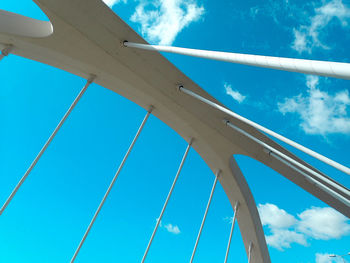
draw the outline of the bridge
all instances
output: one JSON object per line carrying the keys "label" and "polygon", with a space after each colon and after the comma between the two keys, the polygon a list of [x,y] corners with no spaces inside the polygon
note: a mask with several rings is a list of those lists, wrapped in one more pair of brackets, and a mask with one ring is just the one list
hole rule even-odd
{"label": "bridge", "polygon": [[158,218],[140,261],[145,262],[168,204],[189,152],[192,147],[210,168],[214,175],[213,184],[193,248],[188,260],[193,263],[217,182],[221,184],[232,207],[232,226],[228,236],[226,254],[222,256],[227,263],[233,231],[237,221],[242,237],[248,262],[271,262],[260,219],[253,196],[234,156],[239,154],[248,156],[264,164],[346,216],[350,218],[350,190],[296,156],[271,138],[276,138],[338,169],[346,174],[350,174],[350,169],[297,143],[230,110],[211,96],[162,56],[159,52],[169,52],[255,66],[347,79],[350,79],[350,65],[345,63],[303,60],[208,51],[150,45],[105,5],[101,0],[35,0],[51,21],[43,21],[0,10],[0,31],[1,63],[6,63],[5,56],[16,55],[50,65],[86,79],[86,83],[25,173],[3,205],[0,211],[1,217],[6,217],[7,210],[34,168],[74,108],[92,83],[96,83],[117,93],[145,109],[145,115],[110,184],[91,218],[90,222],[71,256],[71,263],[76,260],[99,214],[113,187],[117,187],[117,180],[150,116],[153,115],[169,126],[186,141],[187,146],[183,151],[183,156],[172,184],[157,217]]}

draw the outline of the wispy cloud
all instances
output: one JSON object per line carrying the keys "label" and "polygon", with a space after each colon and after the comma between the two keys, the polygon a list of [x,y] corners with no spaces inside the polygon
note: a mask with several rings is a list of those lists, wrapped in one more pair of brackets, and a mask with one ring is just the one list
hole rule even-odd
{"label": "wispy cloud", "polygon": [[350,109],[350,98],[348,90],[340,91],[334,94],[331,94],[325,91],[321,91],[318,87],[319,83],[319,78],[315,76],[307,76],[306,83],[308,89],[306,95],[300,94],[290,98],[285,98],[283,102],[278,102],[278,109],[282,114],[291,113],[298,114],[301,120],[301,124],[300,125],[304,132],[308,134],[316,134],[325,135],[333,133],[339,133],[348,134],[350,131],[350,117],[348,113]]}
{"label": "wispy cloud", "polygon": [[307,25],[302,25],[298,28],[293,29],[294,36],[294,40],[291,46],[292,48],[300,53],[305,52],[312,53],[313,48],[317,47],[325,49],[329,49],[328,45],[324,44],[320,37],[321,34],[328,25],[333,21],[337,21],[341,27],[346,27],[350,18],[350,10],[347,6],[343,4],[342,0],[332,0],[328,2],[323,2],[322,6],[314,9],[314,16],[311,17]]}
{"label": "wispy cloud", "polygon": [[235,101],[240,104],[243,104],[248,106],[253,107],[259,110],[269,110],[275,107],[275,105],[270,105],[266,100],[262,99],[256,100],[249,95],[250,94],[244,95],[238,90],[237,89],[233,89],[231,84],[227,83],[224,83],[224,88],[225,94],[229,96]]}
{"label": "wispy cloud", "polygon": [[[261,16],[272,19],[278,26],[287,32],[292,35],[292,41],[290,47],[300,53],[311,53],[316,48],[329,49],[332,47],[327,40],[328,30],[335,25],[338,27],[348,30],[348,26],[350,19],[350,7],[341,0],[337,0],[307,1],[296,3],[296,1],[282,0],[278,1],[272,0],[266,0],[251,8],[249,14],[251,18],[256,19]],[[291,24],[298,24],[294,28],[286,25],[290,25]]]}
{"label": "wispy cloud", "polygon": [[110,7],[114,6],[114,5],[119,3],[120,2],[126,3],[128,1],[126,0],[103,0],[104,3]]}
{"label": "wispy cloud", "polygon": [[[170,224],[172,223],[163,224],[162,220],[159,225],[159,227],[163,228],[169,232],[170,233],[177,235],[181,233],[180,228],[176,225]],[[156,221],[160,220],[157,217]]]}
{"label": "wispy cloud", "polygon": [[197,5],[197,3],[193,1],[179,0],[158,0],[147,3],[142,0],[136,8],[135,13],[131,16],[130,21],[141,24],[141,32],[150,42],[162,45],[169,45],[173,43],[177,35],[186,27],[191,23],[198,20],[204,13],[204,7]]}
{"label": "wispy cloud", "polygon": [[330,257],[331,254],[325,253],[316,253],[315,258],[315,262],[318,263],[339,263],[344,262],[341,258],[337,257]]}
{"label": "wispy cloud", "polygon": [[304,246],[308,245],[307,239],[312,239],[327,240],[337,238],[350,234],[350,225],[346,217],[329,207],[322,208],[318,207],[313,207],[302,212],[295,217],[284,210],[277,207],[276,205],[267,203],[268,204],[259,204],[258,209],[261,218],[262,224],[269,228],[270,234],[266,236],[266,240],[269,245],[279,250],[283,250],[291,247],[291,244],[296,243]]}
{"label": "wispy cloud", "polygon": [[242,103],[246,98],[246,96],[242,95],[239,91],[235,90],[233,90],[231,85],[227,83],[224,83],[224,86],[226,94],[230,96],[236,101],[239,103]]}
{"label": "wispy cloud", "polygon": [[181,233],[181,232],[178,226],[177,225],[173,225],[169,223],[170,224],[165,224],[163,227],[169,232],[173,234],[177,234],[176,235]]}
{"label": "wispy cloud", "polygon": [[[299,8],[288,0],[282,0],[278,1],[272,0],[265,0],[267,1],[262,1],[256,6],[251,7],[249,11],[249,15],[254,19],[261,15],[265,17],[271,18],[276,24],[280,24],[281,20],[286,18],[288,17],[289,18],[296,15],[300,15]],[[299,12],[294,12],[297,11]]]}

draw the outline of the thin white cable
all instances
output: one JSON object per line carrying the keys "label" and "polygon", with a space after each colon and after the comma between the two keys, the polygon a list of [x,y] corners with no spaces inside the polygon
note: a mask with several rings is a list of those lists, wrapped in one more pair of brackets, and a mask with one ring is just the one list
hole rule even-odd
{"label": "thin white cable", "polygon": [[232,221],[230,233],[227,247],[225,257],[224,263],[227,263],[229,253],[231,244],[232,237],[234,228],[237,215],[239,203],[238,200],[235,204],[234,209],[234,215]]}
{"label": "thin white cable", "polygon": [[326,157],[291,140],[258,124],[243,117],[232,111],[197,94],[187,89],[180,85],[179,89],[180,91],[197,99],[233,117],[238,119],[247,124],[280,140],[288,144],[321,161],[349,175],[350,175],[350,168],[336,162]]}
{"label": "thin white cable", "polygon": [[[302,164],[298,162],[286,155],[274,148],[256,138],[234,125],[227,121],[225,121],[226,125],[240,133],[246,136],[260,145],[267,149],[270,155],[276,154],[284,159],[284,163],[290,166],[296,166],[305,171],[311,174],[317,178],[317,180],[302,172],[301,173],[305,178],[309,180],[313,180],[313,182],[317,182],[317,184],[322,186],[327,189],[327,192],[332,194],[333,196],[336,195],[338,200],[344,203],[345,202],[349,207],[350,203],[350,191],[346,188],[336,183],[324,176],[318,173]],[[331,186],[339,191],[339,193],[326,186],[325,183]],[[301,172],[299,169],[297,171]],[[293,167],[296,169],[298,168]]]}
{"label": "thin white cable", "polygon": [[0,62],[4,57],[9,55],[13,48],[13,47],[12,45],[8,45],[3,49],[1,50],[0,57]]}
{"label": "thin white cable", "polygon": [[309,74],[346,79],[350,79],[350,64],[346,63],[322,61],[289,58],[255,55],[224,52],[203,50],[166,46],[153,45],[136,43],[125,41],[123,46],[134,48],[142,49],[151,51],[166,52],[202,58],[222,61],[266,68]]}
{"label": "thin white cable", "polygon": [[252,262],[251,261],[251,256],[253,247],[253,243],[251,242],[250,242],[248,250],[248,263]]}
{"label": "thin white cable", "polygon": [[87,81],[87,82],[83,88],[73,102],[57,126],[38,154],[16,186],[13,190],[8,198],[3,205],[0,210],[0,215],[2,214],[13,198],[30,173],[37,163],[51,142],[63,124],[85,92],[88,87],[93,81],[95,77],[96,76],[91,76]]}
{"label": "thin white cable", "polygon": [[73,256],[70,262],[73,263],[75,260],[81,248],[91,229],[95,221],[105,202],[107,198],[123,167],[127,159],[137,140],[143,128],[153,109],[152,105],[149,110],[145,116],[135,136],[126,153],[122,161],[119,166],[117,171],[114,176],[109,186],[100,203],[88,227]]}
{"label": "thin white cable", "polygon": [[192,263],[194,258],[199,241],[201,235],[206,219],[207,215],[211,202],[214,192],[217,182],[218,178],[220,174],[220,170],[218,171],[217,171],[213,185],[211,191],[210,195],[206,208],[202,221],[197,237],[193,251],[191,256],[190,263]]}
{"label": "thin white cable", "polygon": [[160,223],[168,203],[173,191],[176,184],[178,178],[180,174],[185,161],[187,157],[189,151],[192,144],[193,140],[191,139],[186,149],[180,164],[178,170],[174,179],[171,187],[165,202],[161,211],[160,215],[157,220],[157,222],[150,239],[148,243],[147,247],[145,251],[142,259],[141,262],[142,263],[145,261],[151,245],[157,231],[158,227]]}

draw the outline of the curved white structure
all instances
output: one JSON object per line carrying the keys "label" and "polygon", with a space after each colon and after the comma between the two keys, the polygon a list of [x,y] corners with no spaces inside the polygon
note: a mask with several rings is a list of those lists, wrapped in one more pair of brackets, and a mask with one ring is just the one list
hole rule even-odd
{"label": "curved white structure", "polygon": [[[334,185],[341,187],[338,183],[315,169],[251,126],[232,116],[197,100],[179,91],[177,86],[182,85],[187,89],[217,104],[219,103],[157,52],[147,52],[140,50],[127,48],[122,44],[126,40],[143,44],[147,43],[100,0],[34,0],[49,18],[51,22],[38,23],[28,31],[22,32],[20,24],[13,29],[5,22],[10,20],[8,12],[0,11],[0,45],[13,45],[12,53],[56,67],[88,79],[91,74],[96,75],[95,82],[131,100],[147,110],[154,105],[152,113],[168,125],[189,142],[194,138],[192,146],[201,156],[213,172],[221,171],[218,178],[233,208],[238,201],[239,209],[235,215],[242,235],[245,248],[250,262],[259,263],[269,263],[270,259],[262,227],[254,199],[233,155],[238,154],[247,155],[265,164],[350,218],[350,206],[309,178],[314,178],[313,172],[321,175],[332,183],[326,186],[334,192],[338,191]],[[265,147],[243,134],[229,128],[223,122],[223,118],[253,137],[308,168],[309,172],[296,169],[288,163],[275,158],[265,151]],[[23,22],[26,17],[18,19]],[[50,32],[50,24],[54,28]]]}
{"label": "curved white structure", "polygon": [[10,34],[16,36],[28,37],[35,38],[43,38],[49,36],[53,33],[53,29],[52,24],[48,21],[43,21],[23,16],[19,14],[14,13],[3,10],[0,10],[0,32]]}

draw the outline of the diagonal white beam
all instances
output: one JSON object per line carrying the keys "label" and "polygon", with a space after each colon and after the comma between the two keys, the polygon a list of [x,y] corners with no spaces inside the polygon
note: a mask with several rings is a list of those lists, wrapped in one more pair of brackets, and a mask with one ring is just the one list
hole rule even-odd
{"label": "diagonal white beam", "polygon": [[326,61],[310,60],[289,58],[255,55],[235,53],[214,51],[202,50],[195,49],[166,46],[153,45],[136,43],[125,41],[123,46],[129,47],[153,51],[166,52],[202,58],[222,61],[253,66],[275,69],[279,70],[296,72],[337,78],[350,79],[350,63],[330,62]]}
{"label": "diagonal white beam", "polygon": [[228,243],[226,251],[224,263],[227,263],[229,253],[231,244],[232,237],[234,228],[237,215],[239,202],[238,201],[235,203],[234,210],[234,215],[232,221],[230,232]]}
{"label": "diagonal white beam", "polygon": [[[300,173],[308,180],[319,186],[338,200],[345,204],[349,207],[350,205],[350,192],[347,188],[320,174],[300,163],[267,144],[263,142],[241,129],[226,120],[226,125],[249,138],[260,145],[265,148],[267,153],[273,157],[279,160]],[[312,177],[302,172],[305,171],[313,175],[315,177]],[[333,189],[329,188],[332,187]]]}
{"label": "diagonal white beam", "polygon": [[218,178],[220,174],[220,170],[218,171],[217,171],[213,185],[211,191],[210,195],[206,208],[202,221],[197,237],[193,251],[191,256],[190,263],[192,263],[196,252],[200,237],[205,223],[208,212],[211,202],[214,192],[217,182]]}
{"label": "diagonal white beam", "polygon": [[117,171],[114,176],[110,184],[99,205],[92,219],[89,224],[87,229],[84,234],[84,235],[77,248],[70,262],[74,262],[79,252],[89,233],[95,221],[105,202],[107,198],[123,167],[127,159],[137,140],[151,113],[153,109],[152,105],[149,110],[145,116],[136,134],[125,155],[122,161],[119,166]]}
{"label": "diagonal white beam", "polygon": [[12,45],[8,45],[3,49],[1,50],[0,57],[0,62],[4,57],[9,55],[13,48],[13,47]]}
{"label": "diagonal white beam", "polygon": [[328,158],[318,153],[299,144],[277,133],[258,124],[232,111],[199,95],[183,87],[184,86],[179,86],[180,91],[197,99],[204,103],[225,113],[257,129],[282,141],[311,156],[349,175],[350,175],[350,168],[347,167]]}
{"label": "diagonal white beam", "polygon": [[157,220],[157,222],[147,246],[142,259],[141,262],[142,263],[145,261],[151,245],[161,221],[162,218],[168,203],[173,191],[176,184],[178,178],[180,174],[185,161],[187,157],[188,153],[193,141],[193,139],[191,139],[186,149],[180,164],[178,170],[174,179],[171,187],[167,197],[160,214]]}
{"label": "diagonal white beam", "polygon": [[0,215],[2,214],[13,198],[30,173],[37,163],[59,130],[76,105],[83,95],[88,87],[93,81],[95,77],[96,76],[91,76],[87,81],[87,82],[83,88],[73,102],[57,126],[38,154],[16,186],[13,190],[8,198],[3,205],[0,210]]}
{"label": "diagonal white beam", "polygon": [[321,180],[311,177],[305,173],[302,169],[298,168],[298,165],[294,165],[284,159],[280,156],[278,152],[276,153],[272,151],[266,150],[264,151],[268,152],[269,155],[283,163],[303,176],[314,185],[318,186],[318,187],[344,204],[349,208],[350,208],[350,199],[349,194],[345,193],[350,191],[349,190],[341,185],[339,185],[336,189],[337,191],[329,187],[329,184],[327,185]]}

